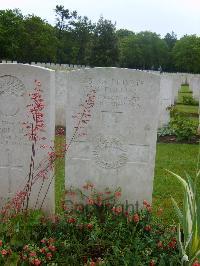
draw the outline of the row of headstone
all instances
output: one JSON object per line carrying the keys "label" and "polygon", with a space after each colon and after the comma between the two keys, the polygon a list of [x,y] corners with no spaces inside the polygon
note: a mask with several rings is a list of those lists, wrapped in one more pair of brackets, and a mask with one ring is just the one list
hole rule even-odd
{"label": "row of headstone", "polygon": [[[25,131],[21,126],[23,122],[27,120],[27,114],[26,107],[29,102],[28,94],[33,91],[35,79],[40,81],[45,104],[45,121],[46,129],[43,133],[43,146],[53,146],[55,125],[55,116],[58,124],[66,125],[66,139],[72,143],[66,158],[66,187],[74,186],[80,188],[88,180],[95,184],[99,189],[122,187],[123,200],[127,199],[129,203],[141,203],[145,199],[151,202],[155,160],[157,128],[160,117],[166,106],[173,103],[174,78],[172,79],[168,76],[128,69],[110,68],[102,68],[84,69],[67,72],[55,71],[35,66],[16,64],[0,64],[0,188],[1,206],[5,199],[11,197],[24,186],[27,180],[32,149],[32,145],[25,135]],[[32,190],[30,201],[30,207],[39,208],[44,200],[43,209],[50,213],[54,213],[54,178],[52,172],[48,179],[39,178]],[[85,125],[84,130],[85,134],[78,134],[74,139],[74,131],[78,127],[74,118],[77,112],[80,116],[80,109],[90,91],[96,91],[95,103],[91,111],[91,121]],[[35,159],[35,165],[44,160],[47,151],[37,148]]]}
{"label": "row of headstone", "polygon": [[[79,69],[90,68],[89,66],[85,65],[68,64],[63,64],[51,63],[31,62],[30,65],[43,67],[48,68],[55,70],[70,70]],[[1,63],[6,64],[6,63],[8,64],[12,63],[15,64],[19,63],[16,61],[12,61],[2,60]],[[29,64],[28,62],[27,64]]]}

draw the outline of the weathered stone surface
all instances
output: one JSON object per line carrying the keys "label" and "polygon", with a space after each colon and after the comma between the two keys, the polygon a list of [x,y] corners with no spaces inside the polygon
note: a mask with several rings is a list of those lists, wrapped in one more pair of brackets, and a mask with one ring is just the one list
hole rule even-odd
{"label": "weathered stone surface", "polygon": [[200,95],[200,77],[197,75],[193,76],[190,80],[190,81],[189,85],[191,90],[192,90],[193,94],[192,93],[194,100],[195,98],[198,102],[199,101]]}
{"label": "weathered stone surface", "polygon": [[[44,111],[45,131],[41,133],[41,137],[45,137],[46,139],[38,143],[36,150],[35,160],[35,168],[47,155],[47,150],[41,149],[40,146],[42,144],[53,145],[49,140],[54,140],[55,117],[55,82],[54,71],[47,70],[40,67],[36,67],[28,65],[12,64],[0,64],[0,185],[0,206],[2,206],[7,199],[13,197],[17,192],[21,191],[27,181],[31,159],[32,148],[32,144],[26,135],[26,131],[23,127],[23,122],[26,122],[30,120],[27,115],[27,105],[31,103],[29,95],[35,89],[35,80],[39,80],[41,83],[42,94],[46,105]],[[50,173],[49,178],[44,181],[40,194],[39,191],[42,184],[42,178],[39,178],[38,182],[33,186],[30,199],[30,207],[33,208],[35,207],[39,208],[49,185],[53,173]],[[53,178],[43,206],[44,210],[50,213],[54,213],[54,180]]]}
{"label": "weathered stone surface", "polygon": [[175,73],[176,74],[171,74],[171,76],[173,79],[173,90],[172,103],[174,104],[178,99],[178,93],[181,88],[182,83],[182,79],[181,76],[178,75],[178,72],[177,74]]}
{"label": "weathered stone surface", "polygon": [[112,68],[95,68],[68,72],[67,108],[66,113],[66,138],[68,143],[72,137],[76,123],[73,117],[80,109],[79,105],[83,103],[86,96],[91,90],[96,90],[96,96],[95,105],[92,110],[92,116],[91,120],[85,127],[86,136],[77,137],[72,143],[70,150],[66,157],[66,166],[65,170],[66,178],[66,187],[70,189],[70,186],[81,188],[87,180],[93,182],[100,190],[107,187],[114,189],[121,186],[123,197],[123,201],[127,199],[129,203],[134,203],[138,201],[140,205],[144,199],[151,201],[152,195],[157,125],[158,120],[159,106],[160,76],[140,71]]}
{"label": "weathered stone surface", "polygon": [[159,116],[159,120],[158,127],[160,127],[167,126],[170,121],[170,111],[166,109],[171,106],[174,102],[173,101],[173,78],[169,75],[165,74],[161,74],[160,91],[160,105]]}
{"label": "weathered stone surface", "polygon": [[56,118],[55,120],[56,126],[63,126],[63,128],[66,124],[66,103],[67,85],[67,75],[66,71],[56,71],[56,77],[55,75],[56,83]]}

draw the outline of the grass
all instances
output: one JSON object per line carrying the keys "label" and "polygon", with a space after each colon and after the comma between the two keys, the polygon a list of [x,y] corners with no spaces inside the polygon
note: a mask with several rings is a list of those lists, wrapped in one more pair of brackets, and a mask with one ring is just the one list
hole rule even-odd
{"label": "grass", "polygon": [[[173,196],[177,202],[181,205],[182,203],[183,192],[180,187],[179,183],[174,176],[170,174],[164,169],[167,169],[183,177],[184,177],[186,172],[194,178],[197,165],[197,159],[198,155],[199,147],[198,145],[185,144],[162,144],[157,144],[157,148],[155,168],[154,188],[153,193],[153,203],[154,207],[158,208],[159,206],[165,210],[164,215],[164,219],[168,222],[176,220],[176,216],[172,206],[171,196]],[[188,85],[182,85],[178,95],[179,104],[176,105],[177,110],[182,113],[196,124],[196,128],[198,128],[199,121],[198,112],[198,106],[182,105],[182,97],[188,95],[192,95]],[[200,181],[198,185],[200,192]]]}
{"label": "grass", "polygon": [[[55,183],[55,197],[56,213],[60,213],[61,211],[61,201],[64,193],[65,187],[65,170],[64,166],[65,164],[65,160],[64,158],[60,158],[56,160],[55,169],[55,176],[56,174]],[[56,136],[55,141],[55,145],[57,152],[59,148],[65,141],[64,138],[61,136]]]}
{"label": "grass", "polygon": [[[171,223],[174,220],[176,220],[176,216],[172,206],[171,197],[172,195],[181,206],[182,202],[183,192],[179,183],[172,175],[168,173],[165,169],[167,169],[183,177],[185,176],[186,171],[191,177],[195,177],[199,147],[199,145],[183,144],[162,144],[157,144],[157,148],[155,168],[155,173],[153,195],[153,206],[156,208],[160,207],[164,209],[164,216],[163,216],[166,221]],[[198,185],[200,192],[200,181]]]}
{"label": "grass", "polygon": [[192,92],[189,87],[189,85],[182,85],[180,91],[182,93],[192,93]]}
{"label": "grass", "polygon": [[194,106],[188,105],[177,104],[176,107],[179,112],[182,112],[190,114],[190,113],[195,114],[199,115],[198,114],[198,106]]}
{"label": "grass", "polygon": [[183,96],[192,96],[192,92],[189,87],[188,85],[182,85],[180,91],[179,89],[178,98],[178,103],[182,103],[183,101]]}

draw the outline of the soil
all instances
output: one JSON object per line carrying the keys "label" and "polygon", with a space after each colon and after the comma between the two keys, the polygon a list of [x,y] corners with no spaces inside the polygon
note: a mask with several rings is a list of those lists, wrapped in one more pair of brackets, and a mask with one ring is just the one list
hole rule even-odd
{"label": "soil", "polygon": [[158,137],[157,142],[160,143],[170,143],[185,144],[198,144],[199,142],[199,137],[197,136],[193,136],[192,139],[191,139],[187,141],[188,140],[181,141],[177,141],[176,136],[174,135],[164,135],[166,136],[162,136]]}

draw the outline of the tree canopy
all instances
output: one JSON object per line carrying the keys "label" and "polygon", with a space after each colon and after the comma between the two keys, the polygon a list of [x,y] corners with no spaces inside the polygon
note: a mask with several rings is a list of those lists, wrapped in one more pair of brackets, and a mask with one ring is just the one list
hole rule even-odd
{"label": "tree canopy", "polygon": [[102,17],[100,17],[97,23],[93,23],[87,16],[80,16],[76,10],[70,10],[61,5],[55,6],[55,25],[51,25],[41,18],[34,15],[23,15],[20,10],[16,9],[12,10],[0,10],[0,59],[9,60],[16,60],[20,62],[48,62],[78,64],[87,64],[93,66],[117,66],[130,68],[149,69],[157,70],[161,66],[164,71],[180,71],[200,73],[200,38],[195,35],[185,35],[178,41],[175,32],[167,33],[164,38],[154,32],[146,31],[136,33],[126,29],[122,29],[116,30],[116,23]]}

